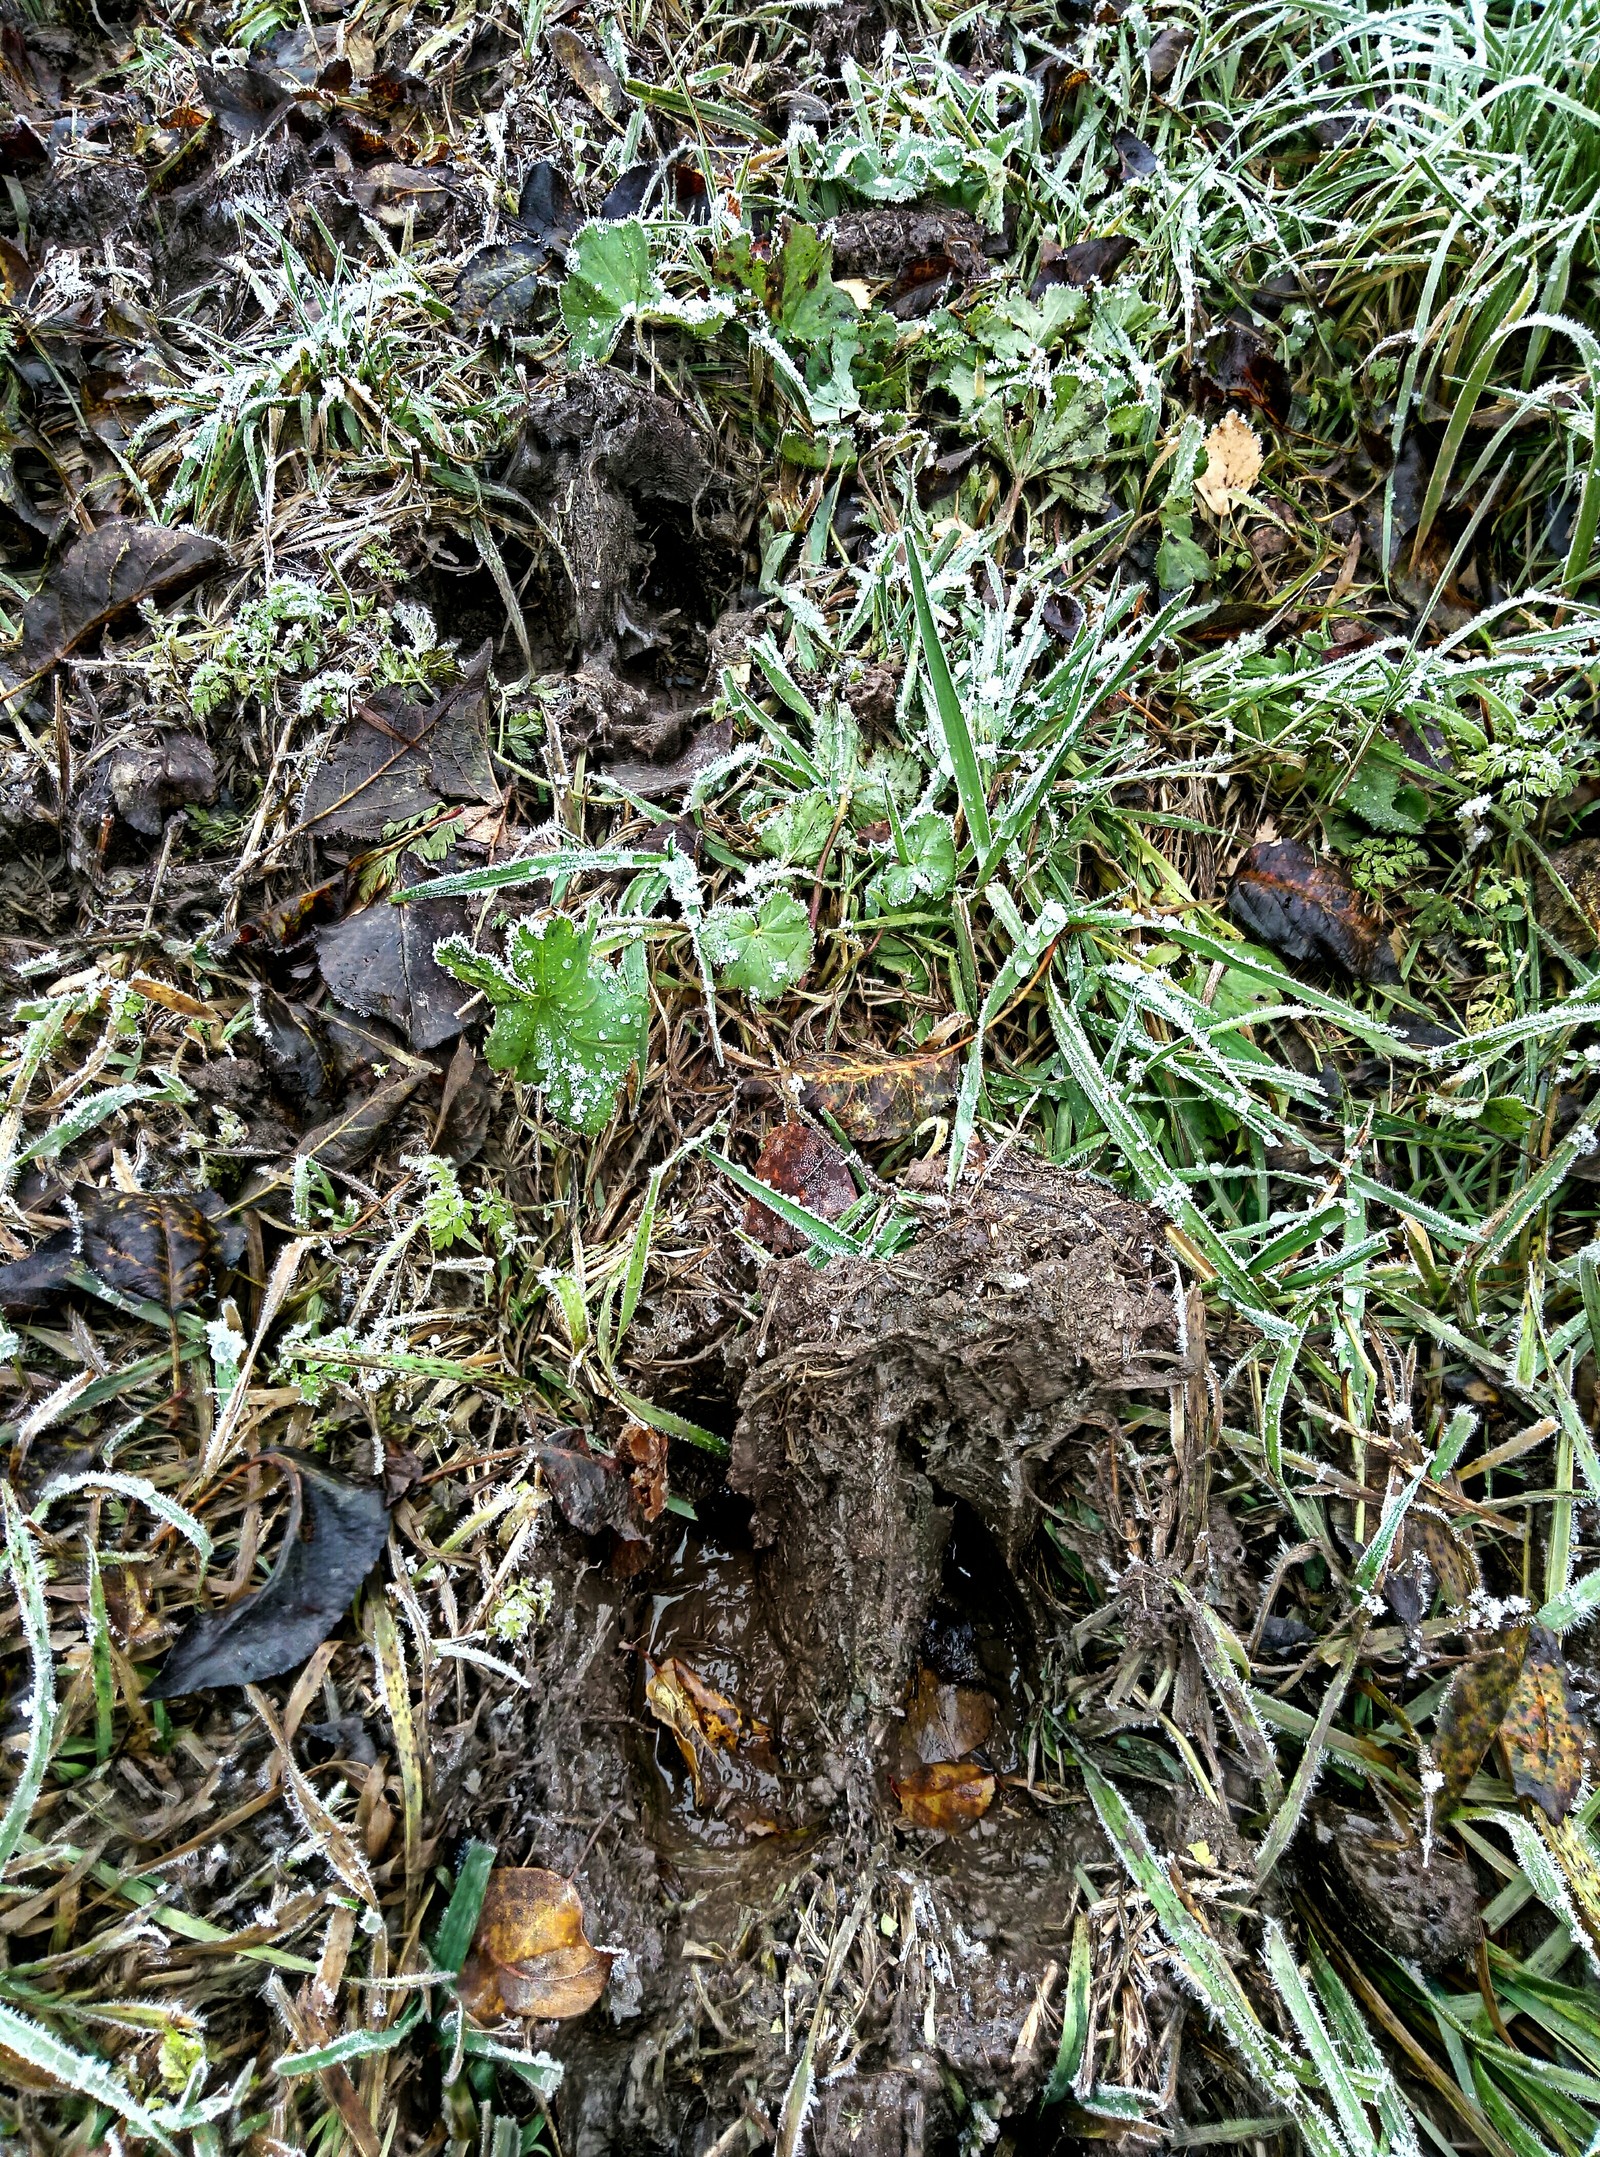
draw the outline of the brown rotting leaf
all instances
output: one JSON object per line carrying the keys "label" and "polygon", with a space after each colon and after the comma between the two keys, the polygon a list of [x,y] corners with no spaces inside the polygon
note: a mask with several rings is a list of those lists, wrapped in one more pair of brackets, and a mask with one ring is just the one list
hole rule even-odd
{"label": "brown rotting leaf", "polygon": [[[845,1157],[836,1146],[804,1122],[792,1121],[780,1125],[767,1140],[753,1170],[761,1181],[826,1220],[837,1221],[856,1200],[859,1194]],[[752,1197],[744,1207],[743,1230],[778,1255],[793,1255],[807,1248],[806,1237],[771,1209]]]}
{"label": "brown rotting leaf", "polygon": [[906,1824],[953,1833],[966,1830],[987,1811],[995,1795],[998,1780],[993,1773],[969,1761],[940,1761],[926,1764],[891,1782]]}
{"label": "brown rotting leaf", "polygon": [[30,674],[41,673],[68,655],[97,630],[147,599],[172,597],[218,569],[228,557],[222,542],[193,531],[118,518],[109,518],[93,532],[73,542],[23,609],[21,657]]}
{"label": "brown rotting leaf", "polygon": [[1317,960],[1345,974],[1373,982],[1397,982],[1400,973],[1381,922],[1364,904],[1340,863],[1316,855],[1299,841],[1271,840],[1253,845],[1238,869],[1227,899],[1229,915],[1240,929],[1295,962]]}

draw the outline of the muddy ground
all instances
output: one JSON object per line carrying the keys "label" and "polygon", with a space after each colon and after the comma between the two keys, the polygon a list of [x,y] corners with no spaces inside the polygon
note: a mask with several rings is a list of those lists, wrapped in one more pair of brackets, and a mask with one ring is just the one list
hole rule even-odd
{"label": "muddy ground", "polygon": [[[621,1949],[603,2007],[580,2026],[549,2025],[535,2034],[568,2068],[558,2116],[573,2156],[743,2149],[780,2126],[800,2032],[809,2057],[809,2132],[820,2157],[915,2157],[952,2147],[977,2110],[1015,2133],[1050,2069],[1047,2011],[1063,1974],[1073,1911],[1110,1868],[1087,1806],[1044,1775],[1027,1739],[1044,1665],[1067,1646],[1036,1542],[1047,1514],[1073,1552],[1110,1585],[1154,1532],[1174,1569],[1208,1561],[1175,1514],[1204,1494],[1169,1479],[1165,1520],[1132,1519],[1112,1463],[1128,1398],[1184,1393],[1201,1346],[1184,1342],[1181,1291],[1155,1216],[1093,1182],[1015,1156],[999,1163],[910,1249],[892,1260],[783,1261],[768,1272],[759,1323],[721,1348],[717,1388],[737,1413],[727,1480],[698,1497],[696,1523],[664,1518],[643,1571],[619,1581],[596,1540],[559,1530],[545,1548],[555,1592],[529,1704],[496,1722],[509,1787],[492,1827],[502,1856],[573,1874],[600,1941]],[[694,1766],[645,1701],[650,1674],[684,1664],[743,1712],[743,1733],[725,1749],[702,1742]],[[997,1779],[994,1802],[950,1831],[908,1824],[895,1785],[921,1763],[961,1758]],[[458,1799],[460,1823],[489,1829]]]}

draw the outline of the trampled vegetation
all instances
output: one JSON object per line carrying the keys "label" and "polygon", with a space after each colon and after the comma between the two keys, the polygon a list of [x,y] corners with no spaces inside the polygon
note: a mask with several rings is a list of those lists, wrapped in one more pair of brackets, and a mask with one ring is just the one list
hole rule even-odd
{"label": "trampled vegetation", "polygon": [[1583,0],[945,6],[944,0],[518,6],[14,5],[0,12],[0,700],[5,1633],[0,1638],[0,2120],[17,2149],[864,2156],[1116,2146],[1586,2157],[1600,2135],[1597,1392],[1600,1363],[1600,4]]}

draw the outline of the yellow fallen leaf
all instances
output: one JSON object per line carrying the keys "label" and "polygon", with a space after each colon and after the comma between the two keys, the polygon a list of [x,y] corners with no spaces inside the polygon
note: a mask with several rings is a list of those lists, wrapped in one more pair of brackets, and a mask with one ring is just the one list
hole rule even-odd
{"label": "yellow fallen leaf", "polygon": [[534,2020],[566,2019],[583,2014],[600,1999],[611,1971],[612,1955],[593,1946],[586,1936],[582,1902],[570,1880],[541,1868],[496,1868],[491,1874],[471,1952],[461,1972],[458,1988],[463,2005],[474,2018],[489,2022],[510,2014]]}
{"label": "yellow fallen leaf", "polygon": [[953,1832],[967,1828],[987,1810],[995,1794],[996,1776],[969,1761],[930,1763],[891,1783],[907,1824]]}
{"label": "yellow fallen leaf", "polygon": [[1259,437],[1240,413],[1231,410],[1206,436],[1207,469],[1195,481],[1196,492],[1206,507],[1219,518],[1238,498],[1247,495],[1262,471],[1263,451]]}
{"label": "yellow fallen leaf", "polygon": [[872,294],[870,285],[864,279],[844,279],[837,281],[840,289],[848,294],[862,312],[868,311],[872,303]]}

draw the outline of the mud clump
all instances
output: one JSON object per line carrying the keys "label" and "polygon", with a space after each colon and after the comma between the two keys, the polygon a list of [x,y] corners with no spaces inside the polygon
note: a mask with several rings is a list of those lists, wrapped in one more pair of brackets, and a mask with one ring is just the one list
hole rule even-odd
{"label": "mud clump", "polygon": [[[1119,1409],[1130,1391],[1164,1391],[1184,1377],[1174,1279],[1155,1216],[1090,1181],[1023,1160],[998,1169],[892,1260],[785,1261],[768,1270],[761,1320],[728,1351],[739,1412],[726,1489],[702,1505],[699,1527],[662,1537],[654,1573],[618,1582],[579,1560],[555,1597],[563,1631],[541,1653],[541,1690],[501,1842],[501,1861],[575,1867],[597,1941],[625,1951],[606,2001],[581,2022],[534,2033],[568,2067],[559,2107],[564,2146],[580,2157],[705,2149],[739,2119],[776,2121],[809,2028],[818,2084],[807,2146],[862,2157],[915,2157],[953,2146],[953,2086],[1002,2115],[1030,2104],[1044,2072],[1040,1983],[1065,1953],[1075,1866],[1102,1853],[1084,1811],[1043,1805],[1026,1788],[1026,1700],[1055,1630],[1032,1548],[1041,1499],[1072,1485],[1114,1521],[1108,1478]],[[908,1762],[957,1750],[994,1800],[950,1834],[910,1825],[893,1792]]]}
{"label": "mud clump", "polygon": [[872,1804],[873,1779],[938,1588],[954,1501],[968,1505],[992,1540],[1006,1576],[1017,1580],[1038,1518],[1035,1483],[1066,1474],[1084,1494],[1096,1489],[1122,1394],[1170,1383],[1178,1358],[1173,1274],[1160,1259],[1149,1213],[1084,1180],[1031,1165],[999,1173],[894,1262],[836,1260],[820,1273],[802,1259],[775,1268],[760,1327],[736,1348],[746,1368],[729,1482],[753,1501],[762,1595],[791,1672],[784,1737],[837,1762],[856,1817]]}
{"label": "mud clump", "polygon": [[697,687],[704,669],[703,630],[720,610],[739,536],[727,480],[701,436],[671,404],[611,370],[589,368],[530,406],[519,442],[503,472],[500,483],[532,513],[527,531],[540,619],[558,626],[568,662],[613,672],[647,659],[678,673],[687,665]]}

